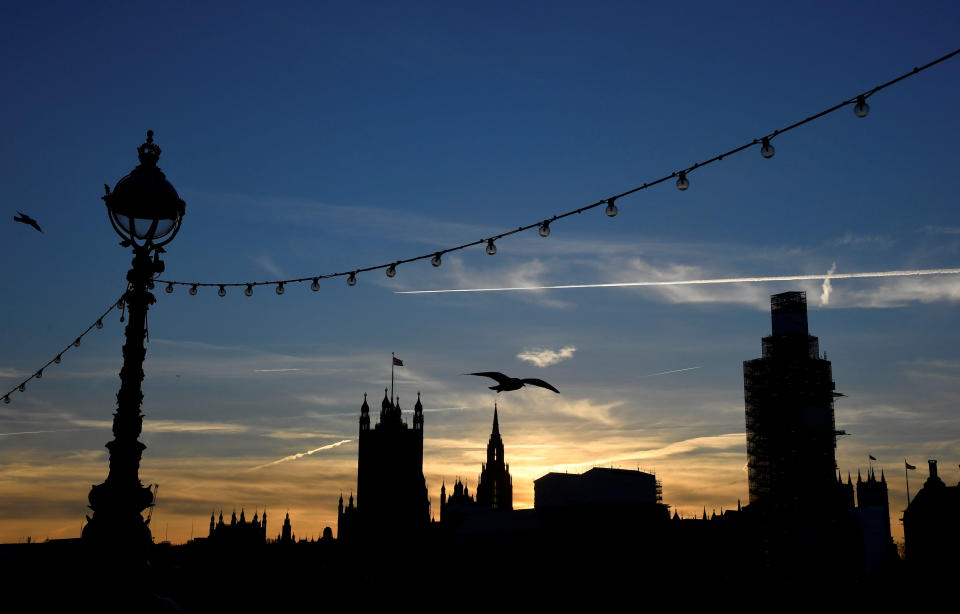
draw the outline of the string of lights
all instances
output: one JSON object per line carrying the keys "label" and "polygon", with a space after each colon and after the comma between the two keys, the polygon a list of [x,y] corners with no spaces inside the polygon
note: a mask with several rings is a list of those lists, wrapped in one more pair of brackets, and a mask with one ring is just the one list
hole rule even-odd
{"label": "string of lights", "polygon": [[[100,330],[104,327],[103,320],[110,312],[116,309],[123,309],[124,305],[123,295],[121,296],[79,335],[53,358],[49,360],[27,378],[3,395],[3,403],[8,404],[11,402],[10,395],[18,391],[22,393],[25,392],[26,384],[34,379],[42,379],[45,370],[52,364],[60,365],[63,356],[67,351],[80,346],[83,338],[94,329]],[[124,318],[121,314],[121,323]]]}
{"label": "string of lights", "polygon": [[675,185],[678,190],[684,191],[690,188],[689,175],[699,169],[759,145],[761,156],[768,159],[775,155],[774,139],[847,106],[853,105],[853,113],[858,118],[865,118],[871,110],[867,100],[873,95],[906,79],[960,54],[959,48],[941,57],[834,105],[824,110],[702,161],[685,167],[657,179],[645,182],[631,189],[584,206],[494,235],[434,252],[381,264],[333,273],[321,274],[288,279],[258,282],[193,282],[157,279],[157,283],[166,283],[166,293],[172,293],[176,285],[189,286],[189,295],[197,295],[199,287],[217,287],[219,297],[225,297],[229,287],[245,287],[244,294],[250,298],[256,286],[275,286],[275,292],[279,295],[284,294],[286,285],[309,282],[311,290],[319,291],[319,280],[346,276],[348,286],[356,286],[358,274],[383,269],[388,278],[396,277],[398,265],[429,259],[433,267],[439,267],[445,254],[484,244],[486,253],[492,255],[497,253],[496,241],[537,227],[540,236],[549,237],[552,223],[606,205],[604,210],[607,216],[614,217],[618,214],[618,200],[676,178]]}

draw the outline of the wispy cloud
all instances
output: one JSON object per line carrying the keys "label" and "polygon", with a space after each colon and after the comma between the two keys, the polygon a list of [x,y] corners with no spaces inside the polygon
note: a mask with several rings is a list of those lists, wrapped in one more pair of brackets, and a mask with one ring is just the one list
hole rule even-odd
{"label": "wispy cloud", "polygon": [[555,364],[568,359],[572,358],[576,350],[575,346],[566,346],[557,350],[542,348],[525,349],[516,356],[521,360],[527,362],[536,366],[542,368]]}
{"label": "wispy cloud", "polygon": [[960,227],[953,227],[933,225],[927,225],[922,230],[928,234],[939,235],[955,235],[960,234]]}
{"label": "wispy cloud", "polygon": [[[144,432],[187,433],[207,433],[230,434],[243,433],[251,430],[248,426],[232,423],[188,421],[160,420],[146,420],[143,428]],[[111,428],[113,422],[106,420],[73,419],[72,423],[78,426],[90,428]]]}
{"label": "wispy cloud", "polygon": [[251,261],[277,278],[283,278],[284,274],[280,267],[275,262],[272,256],[264,252],[262,252],[254,256],[250,256]]}
{"label": "wispy cloud", "polygon": [[258,373],[273,373],[288,372],[299,371],[304,370],[299,368],[279,368],[277,369],[253,369],[253,372]]}
{"label": "wispy cloud", "polygon": [[[830,277],[827,277],[823,279],[820,299],[823,306],[829,304],[830,296],[832,288]],[[827,272],[827,275],[833,275],[836,270],[836,262],[833,262],[830,268]]]}
{"label": "wispy cloud", "polygon": [[282,463],[302,458],[316,453],[322,451],[332,449],[351,442],[351,439],[345,439],[337,442],[299,453],[284,457],[278,460],[268,463],[250,468],[250,470],[254,470],[261,469]]}
{"label": "wispy cloud", "polygon": [[887,237],[879,235],[865,235],[853,233],[848,231],[841,237],[833,241],[833,244],[837,246],[855,246],[871,244],[888,244],[892,241]]}

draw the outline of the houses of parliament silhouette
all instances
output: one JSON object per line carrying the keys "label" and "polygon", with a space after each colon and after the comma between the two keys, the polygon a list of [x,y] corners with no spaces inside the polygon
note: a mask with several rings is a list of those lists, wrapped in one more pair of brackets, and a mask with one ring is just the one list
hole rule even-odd
{"label": "houses of parliament silhouette", "polygon": [[[574,572],[578,582],[542,595],[545,600],[600,590],[607,596],[630,594],[638,577],[651,586],[683,590],[690,581],[677,571],[697,562],[723,562],[697,577],[698,589],[706,594],[774,596],[787,589],[835,596],[842,590],[838,577],[873,587],[857,594],[862,603],[882,603],[884,579],[901,576],[924,581],[927,591],[947,591],[958,568],[960,545],[960,485],[948,486],[939,478],[936,460],[929,461],[929,477],[903,513],[906,558],[900,558],[891,537],[887,476],[883,469],[843,476],[836,463],[837,429],[833,400],[844,396],[836,390],[830,361],[809,332],[805,292],[787,292],[771,296],[771,334],[762,338],[762,356],[743,362],[749,504],[685,519],[663,502],[660,479],[645,471],[596,467],[582,474],[550,473],[534,480],[534,509],[513,509],[513,486],[497,405],[493,406],[492,427],[473,495],[462,479],[440,486],[439,518],[434,517],[423,472],[424,406],[419,393],[407,423],[399,399],[385,391],[375,424],[365,394],[358,416],[357,489],[338,501],[336,536],[329,526],[318,540],[297,539],[288,513],[276,539],[268,538],[266,509],[247,522],[244,508],[228,522],[211,514],[209,535],[181,546],[155,545],[152,563],[164,593],[197,612],[251,604],[307,604],[305,594],[268,592],[268,585],[314,585],[319,579],[362,601],[374,594],[412,596],[409,588],[431,579],[437,586],[456,587],[463,578],[494,573],[498,589],[529,591],[531,586],[549,587]],[[0,545],[0,573],[29,587],[37,578],[29,574],[57,561],[63,572],[83,559],[82,543],[46,543]],[[258,562],[258,583],[235,584],[237,565]],[[459,591],[451,588],[450,599],[460,599]]]}

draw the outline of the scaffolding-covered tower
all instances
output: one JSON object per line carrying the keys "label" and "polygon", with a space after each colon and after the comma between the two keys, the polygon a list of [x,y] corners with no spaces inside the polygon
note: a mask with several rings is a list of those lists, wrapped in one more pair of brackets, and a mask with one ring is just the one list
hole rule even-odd
{"label": "scaffolding-covered tower", "polygon": [[750,505],[766,512],[781,515],[806,514],[831,507],[836,494],[836,434],[833,402],[835,389],[830,362],[820,355],[817,337],[809,335],[805,292],[793,291],[771,296],[772,335],[762,338],[762,357],[744,362],[744,381]]}

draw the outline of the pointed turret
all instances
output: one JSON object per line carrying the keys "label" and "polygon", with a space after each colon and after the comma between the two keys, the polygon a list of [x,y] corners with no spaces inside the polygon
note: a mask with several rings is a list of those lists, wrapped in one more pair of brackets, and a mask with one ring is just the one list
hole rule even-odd
{"label": "pointed turret", "polygon": [[885,483],[885,477],[883,469],[881,469],[881,480],[879,480],[883,483]]}
{"label": "pointed turret", "polygon": [[361,431],[365,431],[369,430],[370,425],[369,408],[370,410],[367,400],[367,393],[364,393],[364,397],[363,402],[361,406],[361,412],[359,422]]}
{"label": "pointed turret", "polygon": [[414,407],[414,412],[413,425],[414,429],[422,431],[423,427],[423,406],[420,397],[420,391],[417,394],[417,399],[416,403]]}

